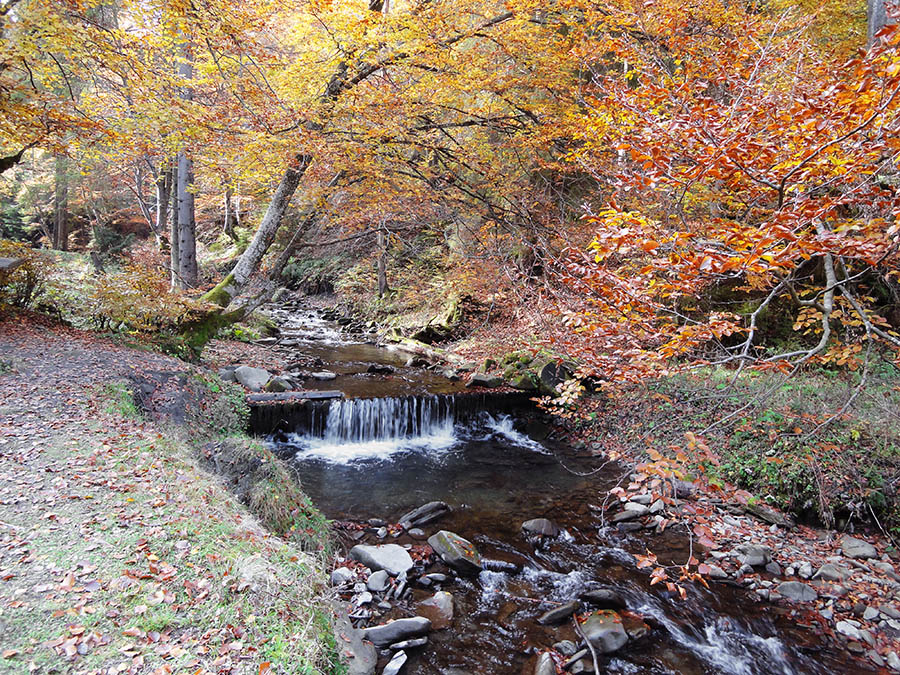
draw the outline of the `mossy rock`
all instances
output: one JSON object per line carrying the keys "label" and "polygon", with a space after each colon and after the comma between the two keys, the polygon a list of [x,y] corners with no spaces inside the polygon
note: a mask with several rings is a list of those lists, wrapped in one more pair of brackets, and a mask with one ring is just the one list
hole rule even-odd
{"label": "mossy rock", "polygon": [[487,373],[493,371],[497,366],[497,362],[492,358],[486,358],[478,368],[478,372],[483,373]]}
{"label": "mossy rock", "polygon": [[516,389],[526,391],[537,391],[540,387],[540,381],[533,372],[525,372],[517,375],[511,379],[507,380],[510,386]]}

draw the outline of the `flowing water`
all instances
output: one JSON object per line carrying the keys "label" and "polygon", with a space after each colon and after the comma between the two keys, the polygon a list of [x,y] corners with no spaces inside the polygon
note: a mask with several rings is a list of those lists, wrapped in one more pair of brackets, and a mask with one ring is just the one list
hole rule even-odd
{"label": "flowing water", "polygon": [[[541,627],[534,620],[547,610],[592,588],[614,588],[626,598],[629,609],[644,616],[653,627],[650,636],[628,645],[613,657],[600,657],[608,673],[732,673],[737,675],[871,672],[817,632],[803,612],[758,602],[753,594],[716,583],[708,590],[690,585],[685,601],[658,586],[650,587],[646,573],[636,569],[633,555],[652,547],[663,563],[685,561],[691,553],[686,538],[677,532],[625,534],[614,528],[601,527],[599,515],[604,493],[622,474],[618,467],[600,468],[599,459],[582,455],[550,440],[537,412],[524,406],[521,398],[504,402],[501,398],[454,394],[424,395],[415,394],[318,402],[307,406],[303,416],[271,436],[272,446],[295,463],[305,490],[328,518],[363,521],[376,516],[392,523],[410,509],[436,499],[452,505],[454,512],[425,530],[449,529],[472,541],[485,557],[516,563],[524,570],[519,574],[485,571],[475,579],[457,579],[443,588],[453,594],[456,610],[451,628],[431,633],[427,647],[411,650],[406,674],[531,674],[534,651],[564,639],[578,641],[572,626]],[[563,536],[539,546],[522,534],[521,522],[536,517],[547,517],[566,529]],[[340,359],[341,342],[337,337],[329,347],[331,359]],[[434,589],[416,588],[412,602],[428,597]],[[398,607],[384,618],[409,616],[408,607]],[[405,535],[386,542],[421,544]],[[359,356],[350,345],[350,361]],[[365,542],[381,543],[373,534]]]}

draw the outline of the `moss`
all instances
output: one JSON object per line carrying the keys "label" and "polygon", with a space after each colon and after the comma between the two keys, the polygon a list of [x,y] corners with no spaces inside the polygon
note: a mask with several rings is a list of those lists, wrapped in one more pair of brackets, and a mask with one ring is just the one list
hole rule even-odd
{"label": "moss", "polygon": [[234,284],[234,276],[230,272],[223,280],[212,289],[202,296],[202,300],[226,308],[234,296],[233,288]]}

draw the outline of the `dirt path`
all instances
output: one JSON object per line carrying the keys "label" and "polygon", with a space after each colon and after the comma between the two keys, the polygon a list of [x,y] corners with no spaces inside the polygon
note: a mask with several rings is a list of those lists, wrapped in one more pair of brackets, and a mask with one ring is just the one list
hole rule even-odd
{"label": "dirt path", "polygon": [[159,673],[190,672],[323,672],[328,659],[321,649],[329,622],[311,582],[319,561],[266,534],[215,478],[199,469],[188,446],[139,417],[123,379],[145,372],[185,370],[186,365],[172,358],[118,346],[89,334],[38,323],[31,318],[0,322],[0,672]]}

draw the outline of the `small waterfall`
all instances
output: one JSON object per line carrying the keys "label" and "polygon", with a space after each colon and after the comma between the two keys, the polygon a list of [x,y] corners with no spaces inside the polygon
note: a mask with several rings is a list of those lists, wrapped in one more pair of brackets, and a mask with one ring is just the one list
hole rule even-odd
{"label": "small waterfall", "polygon": [[324,442],[329,444],[358,443],[374,441],[406,440],[430,436],[452,436],[455,418],[453,398],[446,396],[410,397],[337,400],[329,404],[324,419],[314,419],[311,435],[321,437]]}

